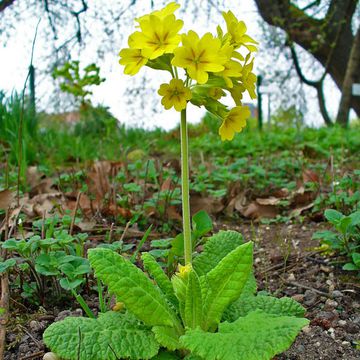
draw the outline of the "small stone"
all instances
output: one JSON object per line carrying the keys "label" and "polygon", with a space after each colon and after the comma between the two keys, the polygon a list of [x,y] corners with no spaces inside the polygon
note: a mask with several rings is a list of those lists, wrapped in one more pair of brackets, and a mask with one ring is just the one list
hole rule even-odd
{"label": "small stone", "polygon": [[311,331],[311,327],[309,325],[305,326],[303,329],[302,327],[302,332],[306,334],[309,334]]}
{"label": "small stone", "polygon": [[295,281],[296,279],[295,280],[295,275],[292,273],[290,273],[288,277],[288,281]]}
{"label": "small stone", "polygon": [[315,345],[316,347],[320,347],[321,343],[320,342],[316,342]]}
{"label": "small stone", "polygon": [[261,262],[261,258],[257,257],[258,258],[255,258],[254,262],[255,264],[259,264]]}
{"label": "small stone", "polygon": [[346,326],[347,322],[344,320],[339,320],[338,323],[339,326],[342,327]]}
{"label": "small stone", "polygon": [[343,293],[342,292],[338,290],[334,290],[332,293],[332,295],[334,298],[338,298],[343,297]]}
{"label": "small stone", "polygon": [[302,303],[304,300],[304,294],[296,294],[292,296],[292,300],[293,299],[298,302]]}
{"label": "small stone", "polygon": [[350,345],[350,342],[346,341],[342,341],[342,343],[340,344],[345,345]]}
{"label": "small stone", "polygon": [[29,325],[30,329],[34,332],[38,332],[42,330],[43,328],[42,324],[40,322],[33,320],[31,321],[30,321]]}
{"label": "small stone", "polygon": [[304,304],[307,306],[311,306],[315,304],[317,300],[317,294],[314,292],[310,290],[306,290],[304,296]]}
{"label": "small stone", "polygon": [[302,353],[306,352],[305,351],[305,346],[301,345],[298,345],[297,348],[297,352]]}
{"label": "small stone", "polygon": [[334,328],[329,328],[327,331],[327,332],[330,336],[331,338],[335,339],[335,332]]}
{"label": "small stone", "polygon": [[57,356],[58,355],[52,352],[47,352],[49,353],[45,353],[44,357],[43,355],[43,360],[59,360],[61,359]]}
{"label": "small stone", "polygon": [[327,299],[325,303],[324,310],[331,310],[335,309],[338,305],[339,304],[335,301],[331,299]]}
{"label": "small stone", "polygon": [[331,272],[331,268],[327,266],[321,265],[320,268],[320,270],[326,273],[330,273]]}

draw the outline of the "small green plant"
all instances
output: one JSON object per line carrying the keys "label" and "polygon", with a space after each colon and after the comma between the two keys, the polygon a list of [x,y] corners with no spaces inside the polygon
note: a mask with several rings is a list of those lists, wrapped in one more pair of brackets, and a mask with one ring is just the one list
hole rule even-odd
{"label": "small green plant", "polygon": [[71,221],[71,217],[66,215],[61,219],[55,217],[46,219],[43,225],[42,219],[33,223],[35,233],[44,229],[44,238],[36,234],[29,238],[17,240],[13,238],[6,240],[1,244],[1,248],[13,255],[5,261],[0,263],[0,273],[7,270],[12,269],[15,275],[14,286],[19,288],[22,296],[31,302],[44,304],[45,299],[52,291],[60,298],[60,287],[66,290],[74,292],[80,288],[86,281],[85,275],[89,274],[91,270],[89,264],[88,260],[84,258],[84,244],[87,238],[87,234],[78,234],[74,236],[70,235],[68,231],[68,227]]}
{"label": "small green plant", "polygon": [[100,68],[95,64],[91,64],[87,66],[83,69],[83,73],[81,73],[80,68],[80,61],[70,61],[65,63],[62,67],[57,68],[53,71],[53,75],[54,79],[60,78],[63,81],[59,84],[62,91],[73,95],[77,101],[81,105],[89,104],[88,96],[92,94],[91,90],[89,88],[99,85],[106,80],[100,77]]}
{"label": "small green plant", "polygon": [[348,261],[343,266],[343,270],[349,270],[360,271],[360,210],[354,212],[347,216],[338,211],[331,209],[329,209],[324,212],[325,217],[334,227],[335,231],[318,231],[313,235],[313,239],[320,239],[325,251],[333,251],[345,257]]}
{"label": "small green plant", "polygon": [[[68,318],[52,325],[44,332],[44,342],[51,350],[64,359],[79,360],[108,360],[125,358],[136,359],[157,359],[252,360],[269,359],[288,348],[302,327],[308,324],[308,320],[303,318],[305,310],[296,302],[288,297],[280,299],[256,295],[256,282],[252,271],[253,246],[251,242],[244,243],[242,236],[238,232],[222,231],[206,240],[202,254],[194,252],[197,240],[213,229],[207,215],[203,211],[194,216],[192,227],[190,216],[188,136],[186,114],[187,103],[204,106],[222,121],[219,131],[222,140],[230,140],[245,127],[250,110],[241,104],[242,94],[246,91],[254,98],[256,77],[252,72],[253,62],[252,53],[257,50],[256,42],[246,34],[246,26],[242,21],[238,21],[231,11],[223,14],[227,27],[226,35],[219,26],[216,38],[209,32],[201,38],[192,30],[182,36],[178,34],[184,23],[173,14],[179,5],[171,2],[163,9],[137,19],[140,29],[131,35],[128,41],[130,48],[122,50],[120,63],[125,65],[125,74],[135,75],[144,64],[156,70],[168,70],[172,77],[170,83],[161,85],[158,92],[162,97],[162,103],[167,110],[173,107],[181,113],[181,169],[183,232],[171,242],[170,254],[176,245],[181,249],[179,258],[184,258],[184,265],[179,264],[178,270],[170,279],[150,253],[142,253],[144,272],[134,265],[131,261],[109,249],[91,249],[87,254],[96,276],[123,305],[124,311],[114,311],[102,312],[97,319],[89,318]],[[231,111],[219,101],[227,90],[237,105]],[[248,52],[245,58],[237,50],[241,47]],[[180,71],[185,72],[185,81],[179,77]]]}

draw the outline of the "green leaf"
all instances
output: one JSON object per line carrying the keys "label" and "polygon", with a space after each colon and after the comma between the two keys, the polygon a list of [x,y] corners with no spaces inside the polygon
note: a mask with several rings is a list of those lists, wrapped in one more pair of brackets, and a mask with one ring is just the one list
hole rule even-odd
{"label": "green leaf", "polygon": [[359,269],[355,264],[351,263],[345,263],[347,264],[343,265],[342,269],[348,271],[355,271]]}
{"label": "green leaf", "polygon": [[235,231],[221,231],[214,235],[207,240],[204,246],[204,250],[201,254],[194,258],[193,265],[196,272],[199,276],[205,275],[217,265],[225,256],[236,248],[244,243],[243,238],[241,234]]}
{"label": "green leaf", "polygon": [[360,210],[359,210],[355,212],[349,215],[349,216],[351,219],[351,225],[354,226],[359,225],[360,223]]}
{"label": "green leaf", "polygon": [[255,311],[250,313],[245,317],[239,319],[232,323],[220,323],[218,333],[208,333],[200,329],[192,330],[188,330],[185,335],[180,338],[181,343],[194,354],[202,357],[207,360],[267,360],[284,351],[291,345],[301,328],[309,323],[308,319],[284,316],[277,316],[259,311]]}
{"label": "green leaf", "polygon": [[202,322],[203,314],[202,312],[203,308],[202,295],[200,283],[199,279],[195,271],[192,269],[189,274],[188,281],[186,289],[184,311],[184,318],[186,327],[193,328],[193,329],[199,326],[201,326]]}
{"label": "green leaf", "polygon": [[354,253],[356,252],[352,253],[352,259],[355,265],[359,268],[360,268],[360,253]]}
{"label": "green leaf", "polygon": [[160,345],[170,350],[175,350],[180,348],[179,337],[184,334],[183,333],[179,333],[174,327],[164,326],[154,326],[152,329],[153,332],[157,341],[158,341]]}
{"label": "green leaf", "polygon": [[43,336],[45,344],[54,352],[62,358],[70,360],[113,360],[121,358],[140,359],[149,359],[157,354],[159,347],[152,332],[138,321],[135,317],[128,313],[110,312],[99,315],[99,319],[93,319],[81,317],[69,317],[62,321],[54,323],[47,328]]}
{"label": "green leaf", "polygon": [[231,322],[234,321],[240,317],[246,316],[249,313],[256,310],[261,310],[269,314],[281,316],[288,316],[303,317],[305,314],[305,310],[299,303],[292,299],[287,297],[279,298],[268,296],[263,296],[259,295],[245,298],[242,297],[229,306],[229,307],[225,313],[223,319]]}
{"label": "green leaf", "polygon": [[160,266],[152,255],[148,253],[142,253],[142,257],[144,268],[155,281],[161,290],[172,304],[177,305],[177,299],[174,292],[172,284],[170,280],[166,275]]}
{"label": "green leaf", "polygon": [[333,209],[326,209],[324,213],[325,218],[331,223],[335,225],[345,216],[343,214]]}
{"label": "green leaf", "polygon": [[0,274],[4,273],[5,272],[10,269],[16,265],[16,260],[14,258],[10,258],[3,262],[0,262]]}
{"label": "green leaf", "polygon": [[210,232],[213,228],[212,221],[210,217],[207,213],[206,211],[202,210],[193,215],[192,219],[194,234],[196,238],[199,238],[205,235]]}
{"label": "green leaf", "polygon": [[228,306],[240,297],[243,288],[248,278],[252,268],[252,258],[253,244],[249,242],[239,246],[222,259],[217,266],[206,275],[200,278],[204,297],[204,323],[203,328],[208,329],[217,325],[220,321],[223,313]]}
{"label": "green leaf", "polygon": [[109,292],[115,294],[119,301],[124,302],[126,308],[130,311],[146,324],[151,326],[160,325],[167,325],[172,326],[176,324],[177,320],[176,316],[168,305],[159,288],[155,287],[149,278],[139,269],[129,261],[116,253],[108,249],[90,249],[88,255],[91,265],[95,270],[96,276],[105,284],[109,287]]}

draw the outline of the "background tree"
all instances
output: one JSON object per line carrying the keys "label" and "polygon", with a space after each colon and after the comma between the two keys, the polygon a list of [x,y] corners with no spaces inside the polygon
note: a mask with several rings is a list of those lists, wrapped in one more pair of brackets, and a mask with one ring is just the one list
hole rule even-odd
{"label": "background tree", "polygon": [[[301,8],[289,0],[255,0],[260,14],[267,23],[283,30],[286,34],[286,43],[290,48],[296,70],[301,80],[305,83],[316,88],[319,100],[321,112],[327,125],[332,123],[326,111],[323,90],[323,81],[328,73],[341,91],[349,64],[350,55],[355,39],[352,28],[352,21],[357,9],[358,0],[351,0],[311,1],[305,6]],[[301,68],[301,64],[298,60],[294,44],[299,45],[316,59],[323,67],[323,72],[317,81],[308,80],[304,75]],[[360,117],[360,102],[353,96],[347,104],[355,110],[356,114]],[[356,67],[352,78],[359,77],[360,67]],[[338,117],[338,122],[344,125],[344,117]],[[319,9],[325,13],[319,18]]]}

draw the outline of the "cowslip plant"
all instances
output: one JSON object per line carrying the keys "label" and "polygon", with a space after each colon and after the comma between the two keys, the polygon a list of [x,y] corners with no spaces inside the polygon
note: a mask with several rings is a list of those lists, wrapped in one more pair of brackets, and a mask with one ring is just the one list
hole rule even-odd
{"label": "cowslip plant", "polygon": [[[179,32],[184,24],[174,16],[174,12],[179,6],[175,3],[171,3],[163,9],[137,19],[139,29],[129,37],[129,48],[122,50],[120,63],[125,65],[125,73],[135,75],[144,64],[158,70],[168,70],[172,77],[169,84],[162,84],[159,91],[164,106],[181,112],[181,145],[183,229],[182,235],[184,264],[179,266],[178,271],[169,279],[151,253],[142,253],[144,272],[135,266],[131,261],[109,249],[93,249],[88,252],[89,260],[97,278],[107,286],[109,293],[116,296],[120,311],[103,312],[96,318],[69,318],[51,325],[44,333],[44,343],[62,358],[74,360],[137,359],[249,360],[270,359],[290,346],[300,329],[309,322],[303,318],[305,310],[293,299],[256,295],[256,283],[252,270],[253,246],[251,242],[244,243],[242,236],[235,231],[221,231],[206,240],[202,254],[194,253],[192,238],[197,231],[206,234],[208,226],[201,231],[198,225],[191,230],[189,202],[189,177],[186,108],[189,101],[196,105],[202,105],[223,119],[219,131],[223,140],[230,139],[244,127],[249,110],[241,104],[242,93],[246,90],[254,96],[255,75],[251,73],[252,66],[251,53],[256,50],[256,42],[247,35],[245,24],[237,19],[230,11],[223,14],[227,25],[227,34],[219,26],[216,37],[209,33],[201,37],[192,31],[181,36]],[[218,101],[225,91],[229,91],[237,106],[230,110]],[[185,79],[181,80],[178,75],[181,69],[185,69]],[[249,52],[244,56],[238,51],[240,47]]]}

